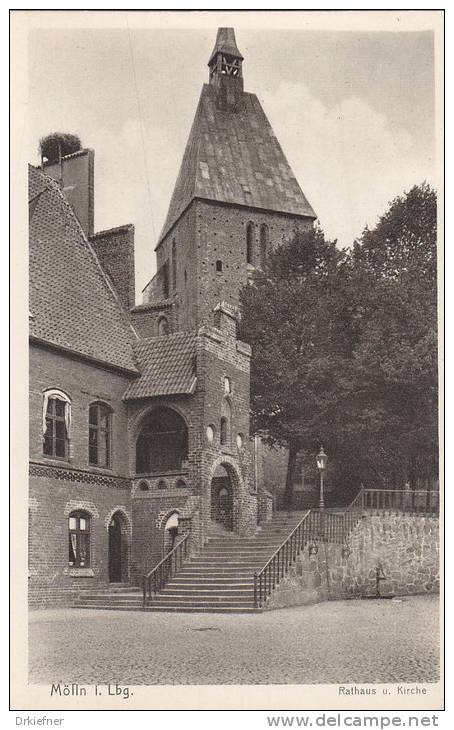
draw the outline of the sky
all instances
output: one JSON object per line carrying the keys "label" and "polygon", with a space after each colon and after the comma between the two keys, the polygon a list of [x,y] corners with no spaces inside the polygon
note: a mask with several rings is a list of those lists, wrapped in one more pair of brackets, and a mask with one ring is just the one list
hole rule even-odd
{"label": "sky", "polygon": [[[244,89],[257,95],[305,195],[309,200],[328,239],[337,239],[340,246],[348,246],[384,213],[390,200],[424,180],[435,185],[434,58],[432,32],[364,32],[251,29],[246,27],[236,30],[237,44],[243,56]],[[38,138],[57,130],[77,134],[85,147],[95,149],[95,231],[133,222],[136,230],[136,298],[156,270],[154,249],[167,211],[202,86],[208,79],[207,62],[215,42],[216,28],[164,29],[33,29],[29,35],[28,161],[38,163]]]}

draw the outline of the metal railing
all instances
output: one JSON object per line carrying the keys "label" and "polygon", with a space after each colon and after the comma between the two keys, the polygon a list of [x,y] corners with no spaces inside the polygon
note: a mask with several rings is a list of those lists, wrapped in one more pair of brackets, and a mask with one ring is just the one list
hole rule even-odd
{"label": "metal railing", "polygon": [[188,543],[189,534],[186,534],[160,562],[150,571],[143,577],[143,607],[145,610],[147,603],[147,599],[151,601],[152,595],[159,592],[173,576],[178,569],[182,567],[183,563],[187,556],[188,550]]}
{"label": "metal railing", "polygon": [[[344,513],[338,513],[319,511],[309,511],[276,550],[260,571],[254,574],[254,598],[256,607],[261,607],[280,581],[288,571],[291,565],[295,563],[299,554],[306,545],[312,544],[315,548],[320,543],[344,543],[346,535],[346,530],[350,531],[360,518],[360,509],[352,509],[347,520]],[[356,497],[351,507],[356,506]]]}
{"label": "metal railing", "polygon": [[363,501],[362,505],[363,509],[382,511],[394,511],[410,513],[433,514],[439,514],[439,491],[417,490],[363,489]]}

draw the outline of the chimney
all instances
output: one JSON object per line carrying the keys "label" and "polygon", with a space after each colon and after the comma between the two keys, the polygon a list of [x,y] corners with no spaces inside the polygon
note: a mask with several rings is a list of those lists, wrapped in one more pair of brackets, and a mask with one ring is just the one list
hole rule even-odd
{"label": "chimney", "polygon": [[70,154],[65,155],[51,161],[43,159],[42,166],[44,172],[59,183],[66,198],[72,207],[86,236],[90,238],[94,231],[94,149],[83,149]]}
{"label": "chimney", "polygon": [[124,307],[128,312],[135,305],[135,275],[134,252],[134,227],[132,223],[122,226],[99,232],[92,236],[90,240],[102,267],[110,278]]}

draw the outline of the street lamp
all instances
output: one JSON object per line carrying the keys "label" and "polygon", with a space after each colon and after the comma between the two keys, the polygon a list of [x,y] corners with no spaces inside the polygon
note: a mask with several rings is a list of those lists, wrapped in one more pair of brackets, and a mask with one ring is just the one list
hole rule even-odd
{"label": "street lamp", "polygon": [[319,507],[322,511],[324,508],[324,492],[323,473],[326,468],[328,458],[324,451],[322,445],[320,451],[316,457],[317,467],[320,473],[320,492]]}

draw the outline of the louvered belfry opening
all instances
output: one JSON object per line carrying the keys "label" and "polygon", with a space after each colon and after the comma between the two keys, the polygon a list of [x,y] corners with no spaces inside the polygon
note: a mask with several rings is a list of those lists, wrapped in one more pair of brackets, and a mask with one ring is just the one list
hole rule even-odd
{"label": "louvered belfry opening", "polygon": [[161,407],[149,413],[143,424],[136,445],[136,474],[153,474],[182,469],[183,461],[187,460],[188,450],[188,434],[186,425],[182,417],[171,408]]}

